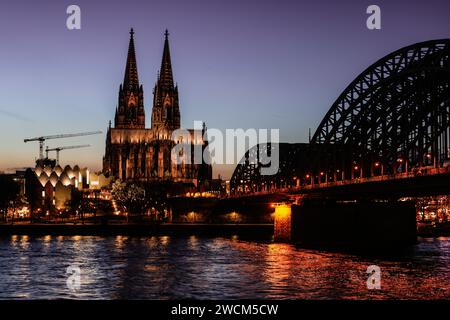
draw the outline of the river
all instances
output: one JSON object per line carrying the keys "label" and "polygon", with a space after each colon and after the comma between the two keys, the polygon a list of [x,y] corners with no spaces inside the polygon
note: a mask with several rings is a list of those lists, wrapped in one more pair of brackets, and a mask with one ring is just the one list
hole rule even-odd
{"label": "river", "polygon": [[[280,244],[264,241],[247,241],[234,237],[228,238],[178,237],[143,237],[53,236],[35,237],[18,235],[0,237],[0,299],[178,299],[182,298],[205,299],[432,299],[450,299],[450,238],[420,238],[418,244],[399,254],[369,256],[306,249],[290,244]],[[381,271],[381,288],[368,290],[366,268],[371,265],[377,265]],[[79,287],[67,285],[69,265],[74,270],[80,270],[79,283]]]}

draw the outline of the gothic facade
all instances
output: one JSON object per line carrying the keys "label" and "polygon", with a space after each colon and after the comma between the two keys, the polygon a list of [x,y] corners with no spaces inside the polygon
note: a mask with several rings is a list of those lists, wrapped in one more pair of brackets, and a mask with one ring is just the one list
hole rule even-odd
{"label": "gothic facade", "polygon": [[[105,155],[103,159],[103,172],[122,180],[166,180],[196,184],[209,181],[212,177],[212,168],[203,161],[199,164],[194,164],[194,150],[204,150],[208,142],[203,140],[204,127],[200,129],[191,129],[184,131],[188,134],[174,139],[171,134],[180,127],[180,114],[178,94],[178,87],[174,84],[167,29],[165,33],[164,46],[161,67],[153,92],[153,100],[150,129],[145,127],[144,88],[139,82],[134,42],[134,33],[131,29],[124,79],[119,89],[118,103],[116,109],[114,121],[114,126],[110,123],[107,133]],[[172,149],[180,139],[189,146],[192,154],[184,156],[184,160],[181,164],[173,159]],[[190,157],[190,161],[186,161]]]}

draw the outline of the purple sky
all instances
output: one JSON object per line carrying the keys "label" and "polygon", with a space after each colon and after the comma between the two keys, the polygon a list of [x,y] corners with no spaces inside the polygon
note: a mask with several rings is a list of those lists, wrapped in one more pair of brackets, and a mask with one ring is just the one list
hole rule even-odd
{"label": "purple sky", "polygon": [[[1,143],[0,170],[32,165],[38,150],[37,143],[23,144],[24,137],[106,129],[109,120],[113,119],[119,86],[123,78],[130,26],[134,28],[140,81],[143,85],[148,127],[150,123],[152,91],[161,59],[164,29],[169,28],[175,81],[179,84],[182,127],[193,127],[193,120],[204,120],[210,128],[280,128],[281,141],[306,143],[309,128],[315,129],[326,112],[345,87],[364,69],[383,56],[406,45],[426,40],[450,37],[450,2],[446,0],[409,1],[321,0],[310,1],[262,0],[134,0],[124,1],[64,0],[32,1],[16,0],[0,2],[0,139]],[[104,148],[105,135],[78,139],[50,140],[48,146],[92,143],[93,148],[62,152],[62,161],[100,169]],[[372,4],[380,5],[382,12],[382,30],[372,32],[366,28],[366,7]],[[82,30],[69,31],[66,27],[66,7],[71,4],[80,5],[82,13]],[[216,168],[215,173],[231,174],[229,170]]]}

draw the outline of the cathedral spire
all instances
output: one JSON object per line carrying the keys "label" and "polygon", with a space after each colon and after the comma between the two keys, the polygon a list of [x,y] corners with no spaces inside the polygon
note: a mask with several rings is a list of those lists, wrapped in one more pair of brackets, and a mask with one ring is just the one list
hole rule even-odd
{"label": "cathedral spire", "polygon": [[123,84],[119,86],[118,106],[116,110],[115,123],[115,128],[145,128],[145,113],[143,101],[143,90],[142,85],[139,84],[137,67],[134,40],[134,30],[130,29],[130,37]]}
{"label": "cathedral spire", "polygon": [[124,78],[123,87],[126,90],[132,88],[138,88],[139,86],[137,67],[135,51],[134,40],[134,31],[131,27],[130,34],[130,38],[126,65]]}
{"label": "cathedral spire", "polygon": [[178,96],[178,89],[174,85],[168,37],[169,35],[167,29],[164,34],[165,39],[160,72],[159,73],[154,90],[154,95],[152,111],[152,128],[163,128],[171,130],[180,128],[180,114]]}
{"label": "cathedral spire", "polygon": [[171,61],[170,53],[168,35],[169,36],[168,30],[166,29],[164,34],[165,38],[164,47],[161,66],[160,73],[160,86],[168,88],[172,88],[174,83],[173,80]]}

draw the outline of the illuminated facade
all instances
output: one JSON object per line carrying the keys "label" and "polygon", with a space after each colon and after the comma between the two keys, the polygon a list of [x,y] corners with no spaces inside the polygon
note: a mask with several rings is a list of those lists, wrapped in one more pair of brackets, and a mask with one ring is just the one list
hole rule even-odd
{"label": "illuminated facade", "polygon": [[[139,83],[134,43],[134,32],[131,28],[129,46],[124,79],[119,91],[119,97],[113,126],[109,126],[106,139],[106,148],[103,163],[103,172],[122,180],[168,180],[177,182],[192,183],[196,185],[211,180],[212,172],[211,166],[204,163],[198,164],[189,164],[188,160],[179,165],[172,160],[171,151],[175,144],[172,134],[175,130],[180,129],[180,115],[178,95],[178,87],[174,84],[168,38],[168,34],[166,30],[161,68],[154,89],[151,123],[151,128],[145,128],[145,114],[143,88]],[[207,146],[207,142],[203,140],[204,127],[198,130],[188,129],[189,136],[184,139],[182,143],[187,143],[194,147],[199,147],[203,150]]]}
{"label": "illuminated facade", "polygon": [[31,168],[27,169],[24,175],[24,188],[26,191],[26,195],[34,208],[59,209],[66,209],[69,205],[72,198],[72,191],[76,189],[83,192],[105,189],[111,184],[111,178],[101,174],[92,173],[86,168],[80,168],[77,164],[72,168],[69,164],[63,168],[59,165],[54,166],[48,165],[37,164],[35,168]]}

